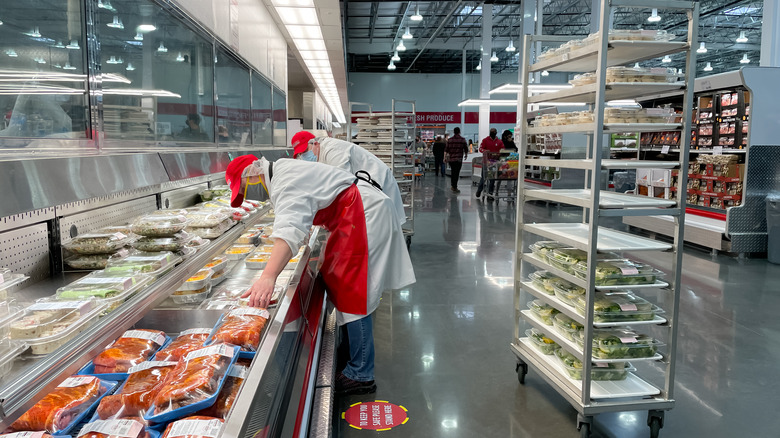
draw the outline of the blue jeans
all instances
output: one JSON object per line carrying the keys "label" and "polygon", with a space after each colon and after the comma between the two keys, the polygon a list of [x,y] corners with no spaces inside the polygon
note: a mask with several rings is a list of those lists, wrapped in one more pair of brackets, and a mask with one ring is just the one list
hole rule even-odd
{"label": "blue jeans", "polygon": [[447,163],[442,161],[441,166],[441,175],[442,177],[446,176],[446,171]]}
{"label": "blue jeans", "polygon": [[350,358],[342,373],[348,378],[357,381],[365,382],[374,380],[374,362],[375,356],[373,332],[373,323],[371,315],[367,316],[358,320],[345,324],[348,333]]}
{"label": "blue jeans", "polygon": [[[481,173],[481,177],[477,190],[477,192],[481,194],[483,190],[485,184],[486,176],[486,169],[484,163],[483,164],[483,165]],[[495,180],[489,180],[488,189],[488,193],[493,193]]]}

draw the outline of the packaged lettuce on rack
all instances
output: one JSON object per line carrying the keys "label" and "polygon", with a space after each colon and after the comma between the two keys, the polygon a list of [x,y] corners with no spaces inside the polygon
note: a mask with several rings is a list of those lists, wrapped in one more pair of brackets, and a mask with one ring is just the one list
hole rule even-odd
{"label": "packaged lettuce on rack", "polygon": [[131,243],[132,239],[127,235],[122,233],[117,232],[115,233],[88,233],[75,237],[62,246],[73,253],[86,255],[93,254],[101,254],[112,253]]}
{"label": "packaged lettuce on rack", "polygon": [[98,406],[96,413],[101,420],[116,418],[141,417],[152,406],[152,401],[161,388],[168,375],[177,365],[177,361],[147,361],[130,368],[127,379],[116,392],[103,398]]}
{"label": "packaged lettuce on rack", "polygon": [[263,330],[270,316],[269,312],[266,309],[246,307],[232,310],[223,315],[223,316],[217,324],[211,336],[210,343],[227,343],[239,346],[243,352],[255,352],[259,346]]}
{"label": "packaged lettuce on rack", "polygon": [[529,249],[542,260],[546,261],[551,254],[554,249],[570,247],[567,245],[563,244],[556,241],[539,241],[535,243],[530,245],[529,244]]}
{"label": "packaged lettuce on rack", "polygon": [[[628,373],[636,370],[629,363],[623,362],[615,362],[611,363],[600,363],[592,364],[591,369],[591,379],[595,381],[621,381],[626,379]],[[582,370],[583,366],[582,362],[563,349],[556,349],[554,353],[571,379],[578,380],[582,380]]]}
{"label": "packaged lettuce on rack", "polygon": [[187,354],[192,351],[202,348],[206,342],[213,328],[195,328],[186,330],[180,333],[179,336],[164,348],[157,352],[153,358],[157,361],[178,361]]}
{"label": "packaged lettuce on rack", "polygon": [[126,374],[130,368],[150,359],[169,339],[165,333],[159,330],[141,329],[133,329],[126,332],[106,349],[93,359],[92,363],[81,371],[90,374],[109,374],[124,378],[121,374]]}
{"label": "packaged lettuce on rack", "polygon": [[127,256],[118,260],[113,259],[109,260],[105,270],[108,272],[135,272],[146,273],[156,277],[165,273],[174,266],[181,261],[181,257],[167,251],[163,252],[153,252],[133,251]]}
{"label": "packaged lettuce on rack", "polygon": [[554,286],[557,281],[565,281],[545,270],[540,270],[529,274],[529,278],[535,286],[550,295],[554,295]]}
{"label": "packaged lettuce on rack", "polygon": [[573,265],[578,262],[587,260],[587,252],[574,248],[557,248],[551,251],[553,252],[548,257],[548,262],[559,269],[574,274]]}
{"label": "packaged lettuce on rack", "polygon": [[[655,269],[649,265],[625,259],[620,259],[616,260],[598,261],[595,272],[595,286],[635,285],[650,284],[655,283],[657,278],[663,276],[662,272]],[[587,272],[587,262],[581,262],[574,265],[574,272],[577,277],[585,279]]]}
{"label": "packaged lettuce on rack", "polygon": [[180,251],[193,238],[187,233],[183,231],[168,237],[153,237],[147,236],[141,237],[131,244],[134,248],[140,251],[151,252],[169,251],[172,252]]}
{"label": "packaged lettuce on rack", "polygon": [[527,303],[530,310],[540,319],[547,325],[553,326],[553,322],[552,318],[561,312],[548,304],[543,302],[540,300],[534,300]]}
{"label": "packaged lettuce on rack", "polygon": [[155,438],[159,437],[159,433],[145,427],[144,423],[140,419],[132,418],[122,418],[120,419],[96,420],[84,425],[76,438]]}
{"label": "packaged lettuce on rack", "polygon": [[562,313],[558,313],[553,318],[553,326],[567,339],[573,341],[578,337],[580,332],[584,331],[584,326],[575,321],[571,318]]}
{"label": "packaged lettuce on rack", "polygon": [[110,260],[120,260],[130,254],[129,250],[125,248],[122,248],[113,253],[101,254],[79,255],[79,254],[69,257],[64,260],[64,263],[69,267],[76,270],[96,270],[105,269],[105,268]]}
{"label": "packaged lettuce on rack", "polygon": [[556,297],[565,303],[573,306],[576,299],[585,295],[585,289],[565,280],[558,280],[553,283],[553,286]]}
{"label": "packaged lettuce on rack", "polygon": [[549,355],[553,354],[556,349],[560,348],[558,344],[551,339],[546,337],[543,333],[534,328],[525,331],[526,334],[538,350],[545,355]]}
{"label": "packaged lettuce on rack", "polygon": [[[637,296],[629,291],[610,291],[608,292],[596,292],[594,299],[594,322],[599,323],[614,323],[634,321],[646,321],[653,320],[656,314],[662,313],[661,309],[642,298]],[[578,313],[584,315],[585,311],[585,301],[584,296],[575,300],[574,305]]]}
{"label": "packaged lettuce on rack", "polygon": [[221,418],[217,418],[209,416],[199,415],[187,417],[173,422],[167,426],[161,438],[216,438],[220,433],[224,422]]}
{"label": "packaged lettuce on rack", "polygon": [[178,214],[174,212],[155,212],[155,213],[138,218],[133,224],[131,228],[132,232],[141,236],[158,237],[167,237],[172,236],[185,229],[188,223],[187,217],[183,214]]}
{"label": "packaged lettuce on rack", "polygon": [[592,344],[592,354],[594,358],[601,359],[619,359],[642,358],[653,357],[657,352],[660,342],[649,336],[627,329],[594,329]]}

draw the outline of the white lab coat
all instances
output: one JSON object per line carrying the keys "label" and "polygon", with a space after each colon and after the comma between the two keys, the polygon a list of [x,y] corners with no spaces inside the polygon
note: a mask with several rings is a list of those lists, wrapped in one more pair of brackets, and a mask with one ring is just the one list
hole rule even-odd
{"label": "white lab coat", "polygon": [[[281,159],[273,163],[273,177],[268,181],[269,162],[265,162],[264,172],[271,202],[275,210],[274,231],[270,237],[283,239],[295,254],[308,236],[314,217],[318,211],[330,205],[340,193],[350,187],[355,180],[355,176],[343,171],[324,164],[288,159]],[[367,183],[359,182],[358,187],[363,203],[366,219],[368,256],[367,314],[372,313],[378,306],[383,291],[403,288],[416,281],[400,225],[394,218],[392,201],[381,192]],[[337,312],[337,323],[341,325],[360,319],[366,316]]]}
{"label": "white lab coat", "polygon": [[381,186],[383,191],[392,202],[399,224],[403,225],[406,221],[406,216],[400,191],[396,180],[390,167],[370,152],[359,146],[343,140],[327,137],[319,137],[315,139],[320,143],[319,162],[334,166],[354,175],[358,170],[364,170]]}

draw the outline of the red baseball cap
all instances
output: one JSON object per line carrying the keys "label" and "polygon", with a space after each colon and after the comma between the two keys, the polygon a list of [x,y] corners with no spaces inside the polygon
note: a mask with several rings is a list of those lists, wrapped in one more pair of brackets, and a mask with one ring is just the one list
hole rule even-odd
{"label": "red baseball cap", "polygon": [[256,156],[250,154],[239,156],[230,162],[226,170],[226,180],[231,190],[231,206],[235,208],[239,207],[243,203],[244,195],[240,193],[241,187],[241,176],[245,168],[258,159]]}
{"label": "red baseball cap", "polygon": [[313,134],[307,131],[300,131],[292,137],[291,144],[294,149],[294,156],[304,152],[308,149],[308,144],[310,140],[316,138]]}

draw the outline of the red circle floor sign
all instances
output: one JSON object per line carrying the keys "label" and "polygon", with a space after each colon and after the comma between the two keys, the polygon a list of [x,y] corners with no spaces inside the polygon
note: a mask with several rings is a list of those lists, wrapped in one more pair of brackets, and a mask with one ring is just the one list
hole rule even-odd
{"label": "red circle floor sign", "polygon": [[377,400],[373,402],[366,402],[356,403],[350,406],[346,411],[342,413],[342,418],[352,427],[356,429],[364,429],[380,431],[389,430],[396,426],[404,424],[409,420],[406,408],[402,406],[393,404],[386,401]]}

